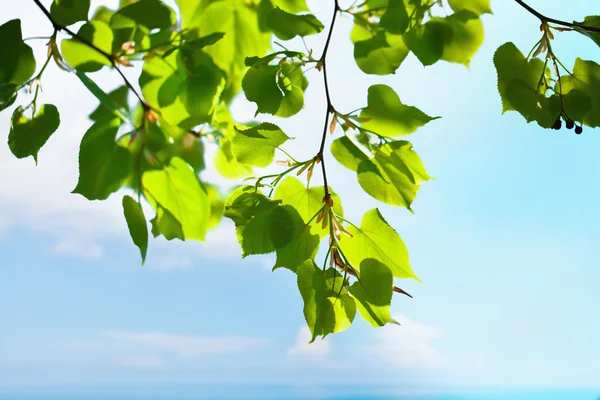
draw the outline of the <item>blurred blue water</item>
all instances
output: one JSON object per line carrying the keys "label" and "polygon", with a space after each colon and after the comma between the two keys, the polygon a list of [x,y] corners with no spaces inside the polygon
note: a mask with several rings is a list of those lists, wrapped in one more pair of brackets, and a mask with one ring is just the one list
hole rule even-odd
{"label": "blurred blue water", "polygon": [[278,386],[214,386],[187,386],[154,388],[150,387],[131,388],[87,387],[12,388],[0,387],[0,400],[202,400],[206,399],[217,400],[362,400],[600,400],[600,390],[563,390],[539,391],[481,390],[462,393],[412,394],[400,393],[389,390],[382,392],[380,387],[376,388],[360,387],[355,388],[343,387],[320,387],[296,386],[292,387]]}

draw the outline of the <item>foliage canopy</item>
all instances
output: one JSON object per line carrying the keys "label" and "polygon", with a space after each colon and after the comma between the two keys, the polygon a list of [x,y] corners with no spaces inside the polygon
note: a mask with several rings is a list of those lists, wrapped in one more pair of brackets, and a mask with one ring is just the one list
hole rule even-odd
{"label": "foliage canopy", "polygon": [[[338,16],[347,15],[355,22],[350,34],[357,66],[367,75],[393,75],[411,52],[425,67],[444,61],[467,66],[485,39],[481,15],[492,13],[489,0],[363,0],[345,8],[336,0],[327,25],[310,12],[305,0],[176,0],[174,9],[162,0],[122,0],[117,10],[101,7],[91,10],[89,0],[53,0],[48,9],[38,0],[32,0],[52,23],[45,60],[36,60],[27,40],[22,37],[21,20],[0,21],[0,110],[13,109],[7,143],[16,158],[34,157],[61,125],[58,107],[43,102],[40,90],[46,69],[53,63],[66,72],[75,74],[101,104],[89,115],[93,123],[82,137],[79,154],[79,180],[73,192],[92,200],[103,200],[119,191],[126,191],[122,201],[126,226],[145,261],[150,234],[172,240],[203,240],[224,216],[234,222],[242,256],[276,253],[275,269],[284,268],[295,273],[312,339],[348,329],[357,313],[375,327],[395,322],[389,313],[393,292],[409,295],[393,283],[395,279],[419,279],[411,265],[408,251],[400,236],[377,208],[366,212],[361,222],[345,219],[341,199],[328,183],[325,152],[330,134],[333,159],[356,173],[359,186],[377,201],[410,210],[421,184],[432,179],[407,137],[437,118],[407,103],[390,87],[379,83],[369,87],[365,107],[345,113],[332,103],[328,83],[327,55]],[[600,45],[600,16],[586,16],[582,22],[566,22],[544,16],[521,0],[513,4],[540,19],[541,38],[526,55],[512,43],[503,44],[494,55],[502,112],[514,111],[543,128],[560,129],[563,123],[579,135],[585,127],[600,127],[600,67],[595,61],[578,59],[570,69],[561,62],[551,46],[555,34],[571,30]],[[272,122],[236,121],[229,108],[233,99],[241,93],[256,106],[256,114],[290,118],[303,109],[309,81],[305,72],[313,67],[323,75],[326,113],[321,141],[315,145],[315,156],[301,161],[284,149],[293,139]],[[211,143],[219,147],[212,164],[223,177],[247,181],[227,195],[198,177],[205,165],[204,149]],[[320,34],[324,35],[324,52],[316,59],[310,49],[290,49],[278,42]],[[94,80],[94,73],[109,68],[122,77],[123,85],[107,94]],[[253,168],[271,166],[279,152],[285,156],[276,175],[253,176]],[[138,82],[130,82],[121,70],[136,64],[141,70]],[[323,175],[323,187],[310,184],[315,172]],[[143,201],[155,211],[151,219],[143,213]],[[316,264],[320,246],[325,249],[325,257]]]}

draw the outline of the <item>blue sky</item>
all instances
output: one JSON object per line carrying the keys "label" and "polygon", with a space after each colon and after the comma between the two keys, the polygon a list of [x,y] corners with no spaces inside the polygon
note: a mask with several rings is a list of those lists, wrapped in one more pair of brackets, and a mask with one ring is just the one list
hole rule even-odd
{"label": "blue sky", "polygon": [[[357,386],[375,384],[419,390],[452,387],[600,387],[600,321],[597,317],[600,249],[600,182],[600,137],[591,129],[576,137],[571,131],[547,131],[528,124],[514,112],[502,116],[492,59],[496,47],[511,40],[526,52],[539,38],[539,22],[511,1],[493,1],[494,16],[485,16],[486,43],[468,68],[447,63],[425,69],[411,56],[394,77],[365,77],[354,64],[348,37],[351,21],[343,18],[335,33],[330,55],[331,89],[336,108],[347,111],[365,105],[367,86],[381,81],[395,88],[404,103],[417,106],[429,114],[444,116],[410,137],[435,180],[423,186],[414,205],[415,214],[378,204],[359,190],[354,174],[330,162],[333,188],[343,197],[345,213],[356,222],[367,209],[378,207],[407,243],[415,270],[424,283],[401,282],[415,299],[396,298],[392,310],[403,325],[374,330],[361,321],[345,332],[309,346],[294,276],[284,271],[270,272],[273,260],[267,256],[241,260],[231,226],[225,222],[204,244],[152,241],[147,266],[139,266],[139,253],[127,237],[118,195],[102,203],[90,202],[70,193],[77,180],[77,148],[96,102],[75,78],[51,66],[44,80],[43,101],[57,104],[62,116],[62,126],[41,152],[37,169],[32,160],[17,161],[5,146],[0,146],[0,292],[0,386],[103,384],[141,385],[151,383],[310,383],[316,385],[345,383],[349,375]],[[301,157],[315,154],[324,111],[321,77],[313,70],[305,110],[290,121],[278,121],[287,133],[298,138],[293,150]],[[52,30],[32,1],[0,2],[1,20],[22,17],[26,36],[46,35]],[[598,61],[600,51],[589,39],[571,32],[558,35],[554,48],[565,65],[572,65],[577,55]],[[581,0],[573,4],[532,0],[528,3],[548,14],[570,21],[598,11],[597,0]],[[329,3],[315,0],[308,2],[323,21],[329,21]],[[254,108],[241,98],[234,106],[240,119],[251,118]],[[108,90],[120,83],[114,75],[104,70],[98,78]],[[324,39],[322,34],[308,42],[319,53]],[[10,113],[0,114],[0,125],[8,131]],[[203,178],[232,186],[208,171]],[[36,42],[38,54],[43,57],[43,42]]]}

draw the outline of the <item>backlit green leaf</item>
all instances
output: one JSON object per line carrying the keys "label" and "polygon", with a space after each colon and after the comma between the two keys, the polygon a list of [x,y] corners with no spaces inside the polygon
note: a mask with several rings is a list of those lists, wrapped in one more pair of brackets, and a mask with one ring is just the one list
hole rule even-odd
{"label": "backlit green leaf", "polygon": [[233,154],[238,161],[242,163],[261,167],[265,167],[271,164],[274,158],[275,149],[284,143],[290,138],[277,126],[270,123],[263,123],[254,127],[244,130],[235,129],[237,130],[232,142],[232,150]]}
{"label": "backlit green leaf", "polygon": [[270,35],[263,33],[258,26],[258,18],[256,10],[245,2],[237,0],[224,0],[212,2],[205,8],[198,20],[199,34],[203,36],[217,32],[225,32],[226,34],[223,39],[204,50],[211,56],[216,64],[228,77],[226,92],[227,96],[231,97],[238,92],[241,78],[245,69],[245,58],[251,56],[264,56],[270,45]]}
{"label": "backlit green leaf", "polygon": [[154,237],[163,236],[170,241],[174,239],[185,240],[185,238],[181,224],[173,215],[170,211],[159,206],[157,206],[155,218],[150,221],[152,225],[152,233]]}
{"label": "backlit green leaf", "polygon": [[270,11],[267,17],[267,25],[280,40],[290,40],[297,36],[304,37],[310,35],[319,33],[323,30],[324,26],[313,14],[306,14],[298,15],[287,12],[277,7]]}
{"label": "backlit green leaf", "polygon": [[[0,86],[3,91],[4,104],[8,103],[8,99],[13,98],[16,91],[14,86],[20,85],[26,82],[35,73],[36,64],[32,49],[22,41],[21,22],[17,19],[13,19],[0,26],[0,57],[1,62],[0,65]],[[4,108],[8,107],[5,104]]]}
{"label": "backlit green leaf", "polygon": [[216,168],[220,175],[229,179],[239,179],[237,178],[248,176],[252,174],[252,166],[241,163],[234,157],[232,150],[232,141],[228,138],[221,138],[219,144],[219,149],[215,155],[214,162]]}
{"label": "backlit green leaf", "polygon": [[191,166],[181,159],[176,157],[171,160],[170,165],[162,170],[147,171],[143,176],[142,181],[144,188],[144,193],[156,210],[158,205],[170,211],[174,218],[180,222],[185,239],[199,240],[203,241],[207,230],[210,213],[210,206],[207,194]]}
{"label": "backlit green leaf", "polygon": [[[110,66],[112,63],[106,56],[82,42],[76,39],[67,39],[62,41],[62,54],[65,60],[69,65],[77,70],[84,72],[95,72],[99,70],[104,66]],[[106,54],[110,54],[112,51],[113,33],[109,25],[101,21],[90,21],[80,28],[78,35],[95,46]]]}
{"label": "backlit green leaf", "polygon": [[361,25],[355,24],[351,34],[351,39],[354,44],[354,57],[357,64],[362,71],[368,74],[383,75],[391,74],[395,73],[408,54],[409,51],[403,40],[402,36],[388,33],[384,31],[380,31],[373,33]]}
{"label": "backlit green leaf", "polygon": [[377,260],[385,265],[391,270],[394,277],[399,278],[411,278],[419,280],[412,270],[409,259],[408,251],[404,243],[398,234],[387,222],[380,213],[378,209],[373,209],[364,214],[360,229],[353,226],[348,228],[353,237],[347,237],[343,235],[340,243],[342,251],[353,268],[359,269],[362,264],[363,260],[371,258]]}
{"label": "backlit green leaf", "polygon": [[121,29],[134,25],[142,29],[147,32],[157,29],[158,30],[168,29],[176,23],[176,15],[174,11],[163,2],[158,0],[139,0],[120,9],[111,19],[110,25],[115,29]]}
{"label": "backlit green leaf", "polygon": [[392,34],[399,35],[403,34],[407,29],[409,25],[410,19],[405,5],[404,0],[388,0],[388,4],[386,10],[380,19],[380,26],[388,32]]}
{"label": "backlit green leaf", "polygon": [[483,24],[476,14],[467,10],[459,11],[445,18],[446,23],[452,28],[452,38],[444,47],[441,59],[449,62],[458,63],[468,66],[472,58],[483,43],[484,39],[484,31]]}
{"label": "backlit green leaf", "polygon": [[404,39],[407,46],[415,55],[424,66],[428,66],[434,64],[442,58],[444,52],[444,48],[451,42],[453,33],[452,27],[440,18],[435,18],[422,25],[419,25],[411,29],[404,35]]}
{"label": "backlit green leaf", "polygon": [[82,139],[80,146],[79,159],[79,181],[73,192],[80,194],[90,200],[102,200],[107,198],[113,193],[120,189],[130,172],[131,164],[131,155],[128,150],[118,145],[115,141],[120,124],[119,120],[97,122],[88,130]]}
{"label": "backlit green leaf", "polygon": [[360,163],[365,160],[368,160],[369,156],[362,150],[350,139],[346,135],[333,141],[331,145],[331,152],[338,162],[350,170],[356,171]]}
{"label": "backlit green leaf", "polygon": [[542,127],[549,128],[554,124],[560,113],[560,101],[557,95],[546,97],[544,86],[540,84],[544,75],[549,73],[544,68],[544,62],[537,58],[527,61],[524,56],[513,43],[508,42],[499,47],[494,56],[494,62],[498,76],[498,89],[503,103],[503,113],[510,110],[515,110],[522,114],[528,122],[535,121]]}
{"label": "backlit green leaf", "polygon": [[357,301],[357,307],[359,312],[365,320],[375,327],[383,326],[388,323],[393,322],[390,313],[390,307],[392,299],[393,276],[391,271],[387,266],[375,259],[364,259],[360,265],[360,279],[350,287],[350,292]]}
{"label": "backlit green leaf", "polygon": [[448,0],[450,7],[456,12],[460,11],[465,10],[471,11],[477,15],[487,14],[491,14],[492,12],[490,5],[490,0]]}
{"label": "backlit green leaf", "polygon": [[[315,217],[317,213],[323,206],[324,189],[323,186],[308,188],[294,177],[286,177],[278,186],[274,198],[294,207],[298,212],[306,224],[312,219],[311,224],[311,233],[323,237],[329,234],[329,227],[322,228],[321,223],[317,224]],[[329,188],[331,192],[334,205],[333,208],[337,215],[343,216],[343,211],[340,198]]]}
{"label": "backlit green leaf", "polygon": [[11,151],[17,158],[23,158],[32,156],[37,164],[37,157],[38,153],[50,137],[58,128],[60,124],[60,116],[55,105],[47,104],[40,107],[35,116],[31,119],[26,117],[21,109],[17,108],[13,114],[11,121],[11,128],[8,137],[8,144]]}
{"label": "backlit green leaf", "polygon": [[267,65],[248,69],[242,81],[242,88],[247,99],[252,102],[256,103],[257,107],[257,113],[275,114],[278,111],[283,99],[283,95],[277,83],[277,78],[280,68],[277,66]]}
{"label": "backlit green leaf", "polygon": [[[575,25],[574,30],[588,37],[594,41],[600,47],[600,32],[596,32],[592,31],[576,26]],[[577,24],[584,25],[584,26],[600,28],[600,16],[596,15],[592,16],[586,16],[583,22],[574,22]]]}
{"label": "backlit green leaf", "polygon": [[311,343],[319,336],[325,337],[329,334],[343,331],[348,328],[354,319],[356,312],[356,304],[353,298],[344,292],[338,299],[336,288],[333,284],[336,280],[339,286],[342,282],[342,277],[337,271],[330,269],[324,272],[311,260],[307,260],[300,265],[297,270],[297,277],[298,285],[304,304],[303,311],[312,335]]}
{"label": "backlit green leaf", "polygon": [[[571,118],[576,119],[591,127],[596,127],[600,126],[600,65],[593,61],[577,58],[571,75],[566,75],[561,78],[562,93],[565,95],[564,102],[564,106],[567,113]],[[578,96],[572,95],[577,91],[579,92]],[[588,107],[581,102],[589,103]]]}
{"label": "backlit green leaf", "polygon": [[90,0],[53,0],[50,10],[50,13],[54,21],[63,26],[68,26],[80,21],[87,21],[90,7]]}
{"label": "backlit green leaf", "polygon": [[144,264],[146,257],[148,245],[148,232],[147,223],[141,205],[130,196],[124,196],[122,202],[125,217],[128,227],[130,235],[135,245],[139,248],[142,259],[142,265]]}
{"label": "backlit green leaf", "polygon": [[360,123],[362,127],[383,136],[392,137],[396,137],[412,133],[420,127],[440,117],[431,117],[421,111],[415,107],[405,105],[401,102],[399,97],[393,89],[385,85],[372,85],[368,91],[368,106],[362,110],[360,116],[369,120]]}
{"label": "backlit green leaf", "polygon": [[428,175],[417,153],[412,150],[412,144],[405,141],[396,141],[384,145],[379,148],[372,159],[365,160],[360,163],[357,170],[359,183],[366,192],[375,198],[387,204],[401,206],[410,209],[421,183],[431,179]]}
{"label": "backlit green leaf", "polygon": [[[89,118],[94,121],[99,121],[105,119],[117,117],[122,113],[126,114],[128,109],[127,98],[129,90],[126,86],[120,86],[120,87],[107,94],[108,99],[110,99],[110,103],[106,105],[102,103],[90,114]],[[119,108],[123,111],[120,113],[113,110]]]}

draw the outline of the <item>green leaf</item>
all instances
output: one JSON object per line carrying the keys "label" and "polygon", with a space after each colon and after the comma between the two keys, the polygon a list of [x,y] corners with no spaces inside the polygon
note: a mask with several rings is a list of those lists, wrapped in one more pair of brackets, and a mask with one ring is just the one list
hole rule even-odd
{"label": "green leaf", "polygon": [[[108,99],[104,98],[104,103],[101,102],[99,106],[91,113],[89,117],[91,120],[96,122],[101,120],[118,117],[121,114],[127,114],[128,107],[127,100],[129,89],[125,85],[117,88],[106,95]],[[121,112],[114,111],[119,108]]]}
{"label": "green leaf", "polygon": [[[574,26],[573,29],[582,34],[588,37],[594,41],[600,47],[600,32],[596,32],[587,30],[577,26]],[[583,22],[575,22],[575,24],[585,25],[584,26],[600,28],[600,16],[594,15],[596,16],[586,16]]]}
{"label": "green leaf", "polygon": [[167,29],[176,24],[176,13],[162,1],[158,0],[138,0],[120,9],[111,19],[110,25],[115,29],[120,29],[133,26],[137,26],[147,33],[153,30],[162,30]]}
{"label": "green leaf", "polygon": [[[85,73],[76,70],[76,74],[81,81],[86,87],[100,102],[105,108],[111,111],[114,115],[118,117],[123,121],[128,122],[134,125],[131,121],[128,114],[129,114],[128,110],[121,107],[121,104],[118,103],[115,98],[116,94],[112,96],[106,93],[92,80],[85,75]],[[95,111],[99,112],[99,108]]]}
{"label": "green leaf", "polygon": [[142,261],[142,265],[144,264],[146,257],[148,245],[148,230],[146,220],[141,205],[129,196],[124,196],[122,202],[125,217],[128,227],[130,235],[134,243],[140,250]]}
{"label": "green leaf", "polygon": [[304,107],[304,92],[309,84],[301,69],[302,63],[284,61],[279,65],[266,65],[259,63],[257,67],[250,68],[246,73],[242,81],[242,88],[248,100],[257,104],[257,113],[263,113],[276,115],[282,117],[289,117],[299,112]]}
{"label": "green leaf", "polygon": [[281,103],[275,115],[280,117],[287,118],[292,116],[301,111],[304,106],[304,92],[308,86],[308,82],[302,70],[302,63],[298,62],[290,62],[286,60],[280,64],[281,68],[280,74],[278,76],[278,85],[282,92],[283,96]]}
{"label": "green leaf", "polygon": [[11,151],[17,158],[25,158],[29,156],[33,157],[37,165],[37,157],[38,153],[50,137],[58,128],[60,124],[60,117],[56,106],[49,104],[45,104],[39,108],[35,116],[31,119],[24,116],[22,108],[17,108],[13,114],[11,121],[11,127],[8,138],[8,144]]}
{"label": "green leaf", "polygon": [[146,197],[155,208],[159,205],[170,212],[175,219],[180,222],[185,239],[199,240],[203,241],[207,230],[210,213],[210,207],[208,195],[191,166],[178,157],[173,157],[169,166],[161,170],[148,171],[143,174],[142,181]]}
{"label": "green leaf", "polygon": [[404,35],[404,39],[407,46],[415,55],[424,66],[433,65],[442,58],[444,52],[444,48],[451,42],[453,33],[452,27],[445,21],[439,18],[434,18],[424,24],[417,26],[411,29]]}
{"label": "green leaf", "polygon": [[[107,57],[96,50],[76,39],[67,39],[62,41],[61,47],[63,56],[66,62],[73,68],[82,72],[95,72],[103,68],[101,67],[113,65]],[[101,21],[90,21],[82,26],[78,32],[78,36],[83,38],[106,54],[111,54],[112,50],[113,33],[109,25]]]}
{"label": "green leaf", "polygon": [[502,100],[503,108],[503,113],[510,110],[515,110],[522,114],[528,122],[537,121],[540,126],[550,128],[560,115],[560,101],[557,95],[546,97],[544,86],[540,84],[544,75],[550,72],[544,69],[544,62],[537,58],[526,60],[524,55],[520,52],[514,44],[509,42],[499,47],[495,53],[494,60],[498,76],[498,90]]}
{"label": "green leaf", "polygon": [[270,165],[274,158],[275,150],[290,138],[277,126],[270,123],[263,123],[254,127],[244,130],[236,129],[236,134],[233,139],[232,144],[232,150],[233,154],[238,161],[245,164],[263,167]]}
{"label": "green leaf", "polygon": [[0,85],[0,111],[1,111],[13,105],[16,100],[17,96],[17,85],[6,84],[4,85]]}
{"label": "green leaf", "polygon": [[406,141],[395,141],[381,146],[375,153],[373,158],[361,162],[358,167],[358,180],[362,188],[373,197],[387,204],[401,206],[411,210],[411,205],[416,195],[421,183],[431,179],[428,175],[417,153],[412,150],[412,144]]}
{"label": "green leaf", "polygon": [[183,102],[180,95],[180,88],[186,85],[187,74],[178,62],[179,58],[179,50],[166,57],[153,57],[145,62],[139,79],[139,83],[144,97],[149,104],[154,108],[161,110],[161,115],[169,124],[181,127],[185,129],[189,129],[201,123],[201,120],[196,121],[191,116],[186,106]]}
{"label": "green leaf", "polygon": [[54,21],[60,25],[65,26],[71,25],[80,21],[87,21],[90,7],[90,0],[54,0],[50,9],[50,13]]}
{"label": "green leaf", "polygon": [[314,34],[318,34],[323,30],[324,26],[313,14],[307,14],[299,15],[286,12],[278,7],[276,7],[270,11],[267,17],[267,25],[280,40],[290,40],[297,36],[303,37]]}
{"label": "green leaf", "polygon": [[354,57],[357,64],[362,71],[368,74],[381,75],[386,75],[395,73],[408,54],[409,51],[403,40],[402,36],[391,34],[383,31],[379,31],[374,34],[363,26],[356,23],[351,33],[351,39],[354,44]]}
{"label": "green leaf", "polygon": [[368,322],[374,327],[384,326],[385,324],[393,322],[390,313],[390,308],[393,292],[393,276],[391,270],[384,264],[375,259],[364,259],[360,265],[360,279],[350,287],[350,292],[357,301],[357,307],[359,312],[367,322]]}
{"label": "green leaf", "polygon": [[180,61],[185,67],[188,73],[187,79],[178,87],[173,84],[172,89],[181,91],[180,96],[182,101],[195,124],[206,122],[210,121],[213,112],[219,100],[226,83],[225,75],[215,64],[210,56],[200,50],[194,49],[189,49],[184,47],[178,54],[180,55]]}
{"label": "green leaf", "polygon": [[458,12],[463,10],[467,10],[472,12],[477,15],[488,14],[493,14],[490,5],[490,0],[448,0],[448,2],[453,11]]}
{"label": "green leaf", "polygon": [[431,117],[414,107],[405,105],[401,102],[399,97],[393,89],[385,85],[372,85],[368,91],[368,106],[361,111],[360,117],[368,120],[360,123],[362,127],[383,136],[392,137],[396,137],[409,134],[433,120],[440,118],[438,117]]}
{"label": "green leaf", "polygon": [[284,50],[286,51],[281,51],[275,52],[263,57],[254,56],[252,57],[246,57],[245,61],[245,65],[249,67],[259,67],[268,65],[272,61],[277,57],[282,55],[288,58],[304,58],[305,54],[301,52],[290,51]]}
{"label": "green leaf", "polygon": [[398,234],[387,222],[380,213],[378,209],[373,209],[365,213],[360,228],[352,226],[347,229],[352,234],[351,238],[343,235],[340,244],[342,250],[347,260],[353,268],[359,269],[362,264],[363,260],[371,258],[376,260],[384,264],[391,270],[394,277],[401,278],[411,278],[419,280],[412,270],[409,259],[408,251],[404,243]]}
{"label": "green leaf", "polygon": [[186,41],[185,40],[183,48],[189,48],[195,50],[199,50],[216,43],[220,40],[225,36],[225,32],[215,32],[197,39]]}
{"label": "green leaf", "polygon": [[275,114],[278,111],[283,99],[283,95],[277,83],[277,78],[280,68],[277,66],[266,65],[261,67],[248,69],[242,81],[242,88],[247,99],[252,102],[256,103],[257,107],[257,113]]}
{"label": "green leaf", "polygon": [[157,206],[156,211],[156,216],[150,221],[152,225],[152,233],[154,237],[163,236],[169,241],[174,239],[185,240],[182,225],[173,215],[170,211],[160,206]]}
{"label": "green leaf", "polygon": [[230,98],[239,91],[239,84],[245,70],[245,58],[249,56],[263,56],[270,47],[270,35],[263,33],[258,26],[258,18],[256,9],[252,8],[245,2],[237,0],[223,0],[210,3],[201,14],[197,24],[200,35],[206,35],[217,32],[226,32],[225,37],[213,45],[208,47],[204,50],[210,55],[218,67],[228,76],[226,94]]}
{"label": "green leaf", "polygon": [[196,28],[201,25],[200,19],[208,6],[214,0],[175,0],[179,7],[182,20],[182,28],[187,29]]}
{"label": "green leaf", "polygon": [[15,72],[19,58],[18,56],[20,47],[22,42],[21,23],[19,19],[13,19],[0,26],[0,42],[3,44],[0,47],[0,59],[3,61],[0,64],[0,83],[2,84],[9,83]]}
{"label": "green leaf", "polygon": [[392,34],[399,35],[403,34],[408,29],[410,20],[404,1],[405,0],[388,0],[388,5],[386,10],[380,19],[380,26],[388,32]]}
{"label": "green leaf", "polygon": [[238,162],[238,161],[233,154],[232,149],[232,143],[231,138],[220,138],[219,145],[219,149],[215,155],[214,162],[217,172],[224,177],[230,179],[237,179],[241,177],[246,177],[252,174],[252,166]]}
{"label": "green leaf", "polygon": [[[267,254],[275,251],[277,247],[285,246],[292,240],[293,234],[282,228],[291,224],[291,217],[286,210],[278,210],[279,201],[274,201],[259,192],[255,192],[253,187],[244,186],[234,191],[226,201],[224,215],[235,222],[238,241],[242,248],[242,257],[259,254]],[[283,236],[279,238],[275,235],[277,230],[282,231],[278,233]]]}
{"label": "green leaf", "polygon": [[283,267],[295,272],[300,264],[307,260],[314,260],[319,249],[320,239],[319,235],[310,233],[310,225],[307,225],[294,208],[290,206],[284,205],[279,208],[290,207],[290,214],[292,209],[299,218],[294,218],[289,229],[294,229],[296,233],[296,237],[287,245],[276,249],[277,258],[273,270]]}
{"label": "green leaf", "polygon": [[362,150],[350,139],[346,135],[333,141],[331,145],[331,152],[338,162],[350,170],[356,171],[361,162],[369,159],[369,156]]}
{"label": "green leaf", "polygon": [[210,184],[203,184],[207,192],[210,205],[210,216],[208,224],[209,229],[215,228],[219,223],[223,215],[224,209],[224,200],[217,186]]}
{"label": "green leaf", "polygon": [[578,120],[591,127],[596,127],[600,126],[600,65],[593,61],[588,61],[577,58],[571,75],[566,75],[561,78],[561,85],[559,88],[565,96],[563,102],[567,115],[574,119]]}
{"label": "green leaf", "polygon": [[253,186],[242,186],[231,193],[225,203],[224,210],[224,216],[231,219],[237,227],[246,225],[255,217],[262,214],[268,214],[274,210],[281,202],[272,200],[260,192],[255,190]]}
{"label": "green leaf", "polygon": [[[329,227],[322,228],[321,223],[317,224],[315,216],[323,206],[324,189],[323,186],[308,188],[297,179],[293,177],[286,177],[278,186],[274,198],[294,207],[307,225],[311,219],[310,228],[310,233],[323,237],[329,234]],[[338,215],[343,216],[343,211],[340,198],[330,189],[334,205],[333,210]]]}
{"label": "green leaf", "polygon": [[79,159],[79,181],[72,193],[78,193],[90,200],[104,200],[122,187],[131,170],[131,153],[126,149],[120,146],[115,142],[120,124],[119,120],[97,122],[88,130],[82,139],[80,146]]}
{"label": "green leaf", "polygon": [[484,32],[483,23],[476,14],[465,9],[464,11],[459,11],[445,18],[446,21],[452,29],[452,40],[444,46],[443,53],[440,59],[450,62],[462,64],[468,67],[472,58],[484,42]]}
{"label": "green leaf", "polygon": [[[32,49],[22,41],[21,24],[20,20],[15,19],[7,22],[0,26],[0,43],[3,43],[0,47],[0,59],[3,61],[0,65],[0,86],[3,92],[3,99],[12,99],[16,92],[16,87],[28,81],[35,72],[36,64]],[[5,104],[8,101],[4,100]],[[4,108],[9,107],[5,105]]]}
{"label": "green leaf", "polygon": [[330,269],[325,272],[318,268],[313,260],[307,260],[297,268],[297,282],[304,304],[303,311],[312,335],[311,343],[319,336],[325,337],[329,334],[343,331],[349,327],[354,319],[356,312],[356,304],[353,298],[344,292],[337,298],[338,287],[334,287],[336,281],[339,286],[344,279],[337,271]]}

